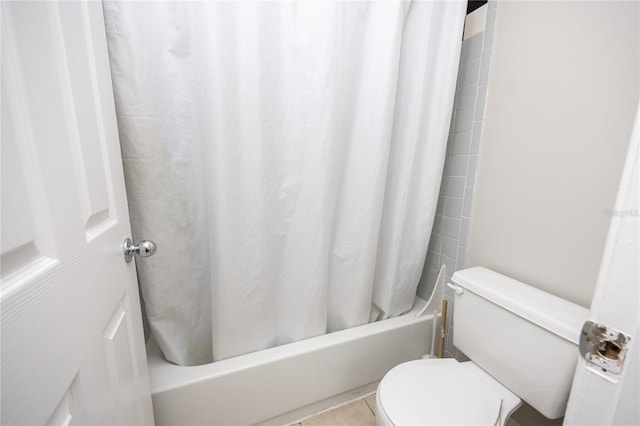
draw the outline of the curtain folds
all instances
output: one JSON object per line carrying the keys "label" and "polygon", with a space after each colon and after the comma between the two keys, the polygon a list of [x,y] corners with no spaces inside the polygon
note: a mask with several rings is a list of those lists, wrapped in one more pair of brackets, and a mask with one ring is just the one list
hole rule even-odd
{"label": "curtain folds", "polygon": [[136,264],[151,330],[168,360],[184,366],[210,362],[399,315],[411,309],[424,262],[438,197],[454,95],[466,1],[392,2],[105,2],[104,11],[133,233],[135,238],[155,239],[159,248],[156,255]]}

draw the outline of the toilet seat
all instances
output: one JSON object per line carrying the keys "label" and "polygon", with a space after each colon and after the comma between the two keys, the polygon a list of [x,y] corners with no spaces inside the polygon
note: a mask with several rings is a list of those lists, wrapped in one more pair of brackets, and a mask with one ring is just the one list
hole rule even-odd
{"label": "toilet seat", "polygon": [[460,363],[454,359],[426,359],[403,363],[395,367],[387,373],[378,386],[377,400],[378,412],[382,424],[393,425],[407,425],[411,424],[430,425],[456,424],[461,425],[503,425],[512,412],[521,405],[521,400],[514,394],[478,367],[472,362]]}

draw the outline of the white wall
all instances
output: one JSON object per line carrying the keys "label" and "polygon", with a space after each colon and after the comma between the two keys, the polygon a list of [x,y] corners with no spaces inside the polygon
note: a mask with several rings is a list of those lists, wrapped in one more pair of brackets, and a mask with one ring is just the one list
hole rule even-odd
{"label": "white wall", "polygon": [[591,301],[610,220],[607,211],[613,208],[638,100],[640,21],[640,4],[636,2],[518,2],[500,2],[487,96],[484,130],[481,142],[466,267],[482,265],[536,286],[546,291],[588,307]]}

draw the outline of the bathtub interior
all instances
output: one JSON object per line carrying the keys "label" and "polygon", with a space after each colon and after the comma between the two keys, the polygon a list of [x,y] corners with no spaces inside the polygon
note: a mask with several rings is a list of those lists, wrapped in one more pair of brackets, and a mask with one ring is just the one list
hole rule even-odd
{"label": "bathtub interior", "polygon": [[285,424],[292,423],[319,411],[374,391],[381,378],[394,366],[406,361],[419,358],[430,351],[433,320],[438,321],[438,316],[431,313],[417,316],[427,302],[418,298],[412,310],[402,316],[349,329],[204,365],[188,367],[178,366],[165,361],[157,345],[152,339],[147,347],[155,420],[157,425],[217,424],[221,425],[250,424]]}

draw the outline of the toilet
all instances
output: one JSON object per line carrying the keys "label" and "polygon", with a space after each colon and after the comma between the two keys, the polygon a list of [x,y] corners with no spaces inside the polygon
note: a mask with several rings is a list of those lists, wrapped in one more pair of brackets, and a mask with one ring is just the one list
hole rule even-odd
{"label": "toilet", "polygon": [[453,315],[454,345],[471,360],[463,362],[452,359],[425,359],[406,362],[391,369],[380,382],[377,393],[377,425],[505,425],[513,412],[525,401],[550,420],[564,416],[578,356],[579,335],[583,324],[588,318],[588,309],[483,267],[475,267],[455,272],[448,286],[455,290]]}

